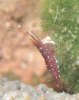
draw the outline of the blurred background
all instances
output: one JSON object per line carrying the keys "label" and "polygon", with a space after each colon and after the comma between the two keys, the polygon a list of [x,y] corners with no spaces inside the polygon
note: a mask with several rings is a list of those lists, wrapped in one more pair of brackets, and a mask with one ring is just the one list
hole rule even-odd
{"label": "blurred background", "polygon": [[49,85],[50,86],[47,82],[48,78],[49,76],[50,78],[50,74],[45,75],[47,72],[47,70],[44,59],[37,49],[33,44],[30,38],[30,37],[27,32],[29,31],[34,33],[36,36],[41,38],[43,37],[42,32],[41,22],[42,6],[42,1],[40,0],[38,0],[38,2],[35,0],[12,0],[0,0],[0,78],[7,77],[11,80],[17,80],[17,79],[29,84],[36,85],[43,82],[44,83]]}

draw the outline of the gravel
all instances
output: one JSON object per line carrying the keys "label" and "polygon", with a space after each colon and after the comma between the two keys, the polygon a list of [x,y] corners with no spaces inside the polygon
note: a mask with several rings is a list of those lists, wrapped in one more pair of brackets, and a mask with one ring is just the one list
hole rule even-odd
{"label": "gravel", "polygon": [[63,92],[62,93],[58,93],[51,88],[48,88],[46,85],[42,84],[37,85],[39,86],[34,87],[30,85],[26,84],[23,83],[17,80],[18,81],[11,81],[6,78],[4,78],[0,80],[0,100],[79,100],[79,93],[71,95]]}

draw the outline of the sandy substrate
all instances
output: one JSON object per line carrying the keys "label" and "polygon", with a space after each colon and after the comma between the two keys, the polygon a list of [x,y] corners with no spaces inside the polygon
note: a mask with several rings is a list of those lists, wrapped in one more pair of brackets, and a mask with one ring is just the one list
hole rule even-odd
{"label": "sandy substrate", "polygon": [[35,87],[30,86],[32,85],[25,84],[17,80],[18,81],[9,81],[8,79],[4,78],[1,80],[0,81],[0,100],[79,100],[79,94],[69,95],[71,94],[63,93],[65,92],[59,93],[55,92],[52,88],[49,88],[43,84],[40,84]]}

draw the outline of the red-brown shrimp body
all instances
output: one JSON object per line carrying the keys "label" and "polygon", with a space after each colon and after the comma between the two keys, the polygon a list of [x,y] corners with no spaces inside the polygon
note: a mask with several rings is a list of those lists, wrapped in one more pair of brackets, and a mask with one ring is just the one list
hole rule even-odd
{"label": "red-brown shrimp body", "polygon": [[[44,43],[41,41],[35,38],[36,42],[34,42],[34,44],[38,49],[44,58],[46,63],[47,68],[48,70],[53,76],[55,84],[55,89],[58,91],[63,91],[63,90],[60,78],[60,74],[59,73],[57,61],[52,47],[52,44],[48,43]],[[33,35],[32,37],[34,38]]]}

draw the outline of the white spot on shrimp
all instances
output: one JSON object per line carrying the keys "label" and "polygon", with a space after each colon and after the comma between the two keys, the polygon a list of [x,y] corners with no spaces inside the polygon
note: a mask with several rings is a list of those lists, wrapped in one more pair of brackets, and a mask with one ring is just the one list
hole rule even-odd
{"label": "white spot on shrimp", "polygon": [[52,64],[51,67],[53,66]]}
{"label": "white spot on shrimp", "polygon": [[49,71],[51,71],[50,69]]}
{"label": "white spot on shrimp", "polygon": [[50,43],[54,44],[56,43],[52,40],[51,39],[48,35],[46,38],[45,36],[45,38],[41,40],[43,44]]}
{"label": "white spot on shrimp", "polygon": [[56,79],[58,78],[57,76]]}
{"label": "white spot on shrimp", "polygon": [[42,50],[42,47],[40,47],[40,50]]}
{"label": "white spot on shrimp", "polygon": [[56,57],[54,55],[53,57],[56,59]]}
{"label": "white spot on shrimp", "polygon": [[[57,66],[58,68],[60,67],[58,66]],[[59,72],[59,71],[58,70],[58,72]]]}
{"label": "white spot on shrimp", "polygon": [[56,62],[57,64],[57,59]]}
{"label": "white spot on shrimp", "polygon": [[56,86],[59,87],[59,85]]}
{"label": "white spot on shrimp", "polygon": [[48,56],[47,56],[48,58],[50,57]]}

